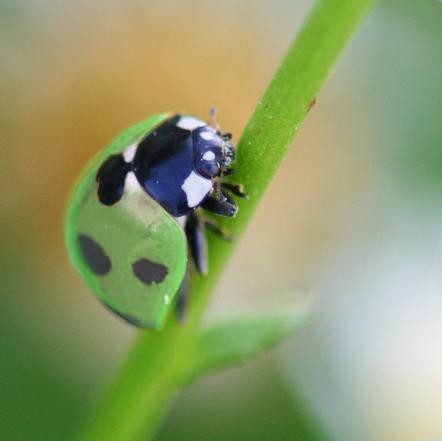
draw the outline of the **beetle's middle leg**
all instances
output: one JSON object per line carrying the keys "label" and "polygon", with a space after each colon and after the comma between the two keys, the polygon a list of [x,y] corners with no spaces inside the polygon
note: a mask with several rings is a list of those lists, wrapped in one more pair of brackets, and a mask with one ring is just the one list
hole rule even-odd
{"label": "beetle's middle leg", "polygon": [[201,209],[202,208],[212,213],[223,216],[228,217],[234,217],[237,212],[237,205],[225,190],[224,191],[220,185],[207,197],[201,205]]}
{"label": "beetle's middle leg", "polygon": [[205,234],[205,223],[194,210],[187,217],[186,222],[184,227],[188,243],[191,256],[199,273],[206,275],[208,271],[207,244]]}

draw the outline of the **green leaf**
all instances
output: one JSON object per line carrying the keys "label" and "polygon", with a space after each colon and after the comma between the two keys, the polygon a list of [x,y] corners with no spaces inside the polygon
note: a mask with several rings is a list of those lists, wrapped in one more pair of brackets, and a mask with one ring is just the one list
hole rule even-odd
{"label": "green leaf", "polygon": [[225,367],[247,362],[253,359],[284,340],[296,331],[305,323],[310,314],[307,308],[302,307],[297,310],[281,312],[261,317],[237,319],[227,321],[213,326],[200,334],[197,338],[195,350],[185,377],[185,381],[190,381]]}

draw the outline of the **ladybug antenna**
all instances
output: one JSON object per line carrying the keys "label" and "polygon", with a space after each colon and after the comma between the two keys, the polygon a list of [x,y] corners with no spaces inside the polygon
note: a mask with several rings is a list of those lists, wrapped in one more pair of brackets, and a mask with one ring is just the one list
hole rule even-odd
{"label": "ladybug antenna", "polygon": [[220,132],[220,127],[216,119],[217,114],[217,110],[216,107],[211,107],[209,111],[209,122],[210,126],[216,130],[218,132]]}

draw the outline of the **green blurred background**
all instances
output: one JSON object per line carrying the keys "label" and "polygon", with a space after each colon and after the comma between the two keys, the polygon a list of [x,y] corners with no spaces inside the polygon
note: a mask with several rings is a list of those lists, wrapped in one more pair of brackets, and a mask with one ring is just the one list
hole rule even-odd
{"label": "green blurred background", "polygon": [[[424,441],[442,438],[442,123],[442,3],[435,0],[385,0],[362,26],[324,89],[227,270],[207,316],[211,321],[247,310],[285,302],[284,292],[306,291],[315,299],[315,315],[305,330],[258,362],[215,375],[187,389],[173,406],[157,439],[162,441],[295,440],[309,441],[299,428],[300,399],[306,401],[330,439],[345,441]],[[63,219],[67,198],[77,175],[91,156],[121,130],[151,114],[170,109],[206,116],[210,107],[216,105],[223,128],[239,135],[312,2],[280,0],[168,1],[110,0],[63,2],[52,0],[0,0],[0,141],[3,155],[0,178],[1,200],[0,441],[62,440],[90,408],[94,394],[111,374],[135,332],[99,306],[68,262],[63,241]]]}

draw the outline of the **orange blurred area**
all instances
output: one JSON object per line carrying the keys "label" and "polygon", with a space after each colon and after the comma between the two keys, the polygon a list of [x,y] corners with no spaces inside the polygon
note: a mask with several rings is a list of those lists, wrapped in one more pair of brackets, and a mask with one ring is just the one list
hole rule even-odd
{"label": "orange blurred area", "polygon": [[[188,5],[180,4],[157,11],[155,6],[119,6],[107,11],[102,5],[63,6],[55,4],[54,16],[39,17],[44,23],[32,23],[32,16],[26,19],[34,25],[34,29],[24,21],[25,32],[14,35],[15,59],[10,60],[8,80],[0,118],[7,127],[7,167],[4,183],[11,186],[5,193],[8,216],[20,218],[34,212],[34,222],[25,228],[34,240],[59,245],[61,216],[69,189],[83,166],[98,149],[105,147],[116,134],[137,121],[151,114],[166,110],[185,111],[206,117],[210,106],[216,105],[222,123],[238,135],[278,60],[277,56],[269,54],[270,43],[261,37],[261,45],[250,44],[260,39],[259,29],[246,23],[229,23],[229,30],[207,21],[211,9],[196,7],[189,15]],[[266,57],[262,57],[262,47],[268,47]]]}

